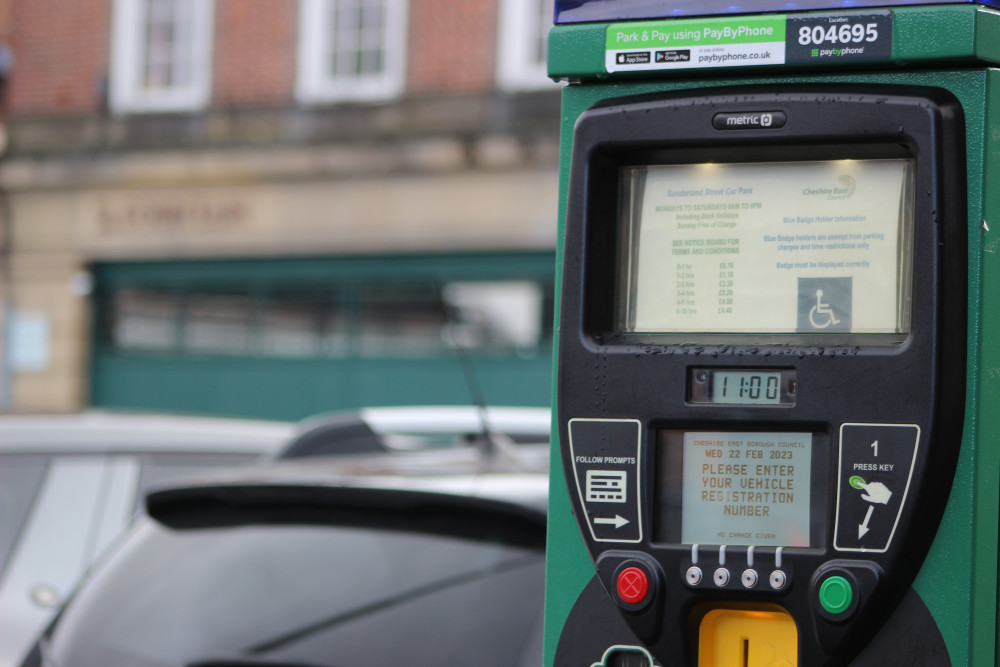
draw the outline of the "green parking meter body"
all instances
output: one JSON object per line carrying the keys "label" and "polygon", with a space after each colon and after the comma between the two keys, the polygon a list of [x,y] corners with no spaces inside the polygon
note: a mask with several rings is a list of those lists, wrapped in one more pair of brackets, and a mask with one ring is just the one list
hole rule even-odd
{"label": "green parking meter body", "polygon": [[549,665],[755,666],[760,665],[996,665],[1000,409],[1000,305],[991,288],[1000,272],[1000,10],[975,4],[862,7],[759,4],[752,15],[704,1],[695,5],[593,1],[558,3],[549,43],[549,74],[563,81],[559,318],[546,595],[545,661]]}

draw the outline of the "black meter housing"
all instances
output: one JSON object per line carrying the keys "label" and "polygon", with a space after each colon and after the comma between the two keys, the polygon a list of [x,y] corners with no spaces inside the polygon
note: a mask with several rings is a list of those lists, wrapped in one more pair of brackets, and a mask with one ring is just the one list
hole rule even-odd
{"label": "black meter housing", "polygon": [[[799,665],[844,664],[874,633],[907,591],[932,541],[946,502],[958,455],[965,401],[967,259],[964,130],[961,108],[950,94],[937,88],[854,86],[713,89],[613,100],[585,111],[575,126],[563,263],[557,379],[557,420],[568,487],[584,539],[608,594],[634,633],[664,665],[697,663],[697,625],[705,613],[719,607],[781,608],[792,616],[798,629]],[[838,282],[799,282],[799,316],[796,324],[767,327],[768,305],[730,327],[692,314],[689,325],[673,326],[692,310],[682,234],[667,242],[634,221],[656,188],[668,187],[664,169],[745,168],[780,174],[843,160],[880,162],[906,172],[901,209],[912,222],[896,238],[898,263],[884,273],[894,279],[900,326],[886,330],[843,322],[832,291]],[[676,225],[725,220],[723,204],[676,213],[648,208]],[[727,269],[726,242],[690,251],[718,257],[718,301],[725,310],[726,282],[742,279]],[[807,238],[800,261],[808,262],[809,234],[775,210],[774,231]],[[818,197],[854,194],[847,180],[843,190],[808,186]],[[688,201],[698,189],[669,190],[660,201]],[[856,280],[843,298],[865,299],[866,284]],[[845,229],[862,234],[865,221],[844,219]],[[727,439],[741,458],[722,461]],[[649,590],[631,586],[638,570]]]}

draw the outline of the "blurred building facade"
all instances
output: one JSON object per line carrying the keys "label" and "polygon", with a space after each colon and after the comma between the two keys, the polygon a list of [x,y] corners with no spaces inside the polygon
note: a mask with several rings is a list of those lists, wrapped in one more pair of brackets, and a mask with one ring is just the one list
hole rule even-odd
{"label": "blurred building facade", "polygon": [[544,76],[545,36],[552,16],[548,0],[1,0],[0,27],[9,50],[0,182],[0,285],[4,303],[2,398],[7,409],[69,410],[89,406],[296,418],[322,410],[373,404],[466,403],[479,391],[487,402],[546,405],[549,401],[558,145],[558,88]]}

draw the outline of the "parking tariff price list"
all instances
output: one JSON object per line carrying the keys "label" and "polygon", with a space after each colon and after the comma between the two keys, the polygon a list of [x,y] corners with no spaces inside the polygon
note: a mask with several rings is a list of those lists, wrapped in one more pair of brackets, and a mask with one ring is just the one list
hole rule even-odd
{"label": "parking tariff price list", "polygon": [[[715,284],[711,285],[713,277],[705,275],[707,270],[698,271],[699,267],[689,262],[680,262],[676,264],[676,291],[675,314],[680,316],[697,315],[700,308],[712,307],[718,316],[732,315],[734,306],[734,288],[736,277],[736,264],[732,261],[718,262]],[[715,302],[711,301],[714,292]]]}
{"label": "parking tariff price list", "polygon": [[683,316],[697,314],[697,306],[696,275],[693,264],[687,262],[677,263],[676,282],[676,297],[675,314]]}
{"label": "parking tariff price list", "polygon": [[[668,326],[692,330],[702,327],[697,323],[726,327],[721,323],[740,317],[739,265],[747,233],[739,229],[742,216],[759,212],[763,207],[751,187],[697,185],[674,185],[671,179],[659,169],[647,176],[647,190],[639,214],[642,229],[632,240],[638,272],[634,307],[638,314],[655,312]],[[657,283],[663,288],[666,270],[672,270],[674,291],[665,293],[652,287]],[[661,263],[665,255],[673,260],[668,264]],[[672,297],[669,305],[664,297]]]}
{"label": "parking tariff price list", "polygon": [[717,314],[722,315],[731,315],[733,311],[733,301],[735,274],[735,263],[731,261],[719,262],[718,285],[718,299]]}

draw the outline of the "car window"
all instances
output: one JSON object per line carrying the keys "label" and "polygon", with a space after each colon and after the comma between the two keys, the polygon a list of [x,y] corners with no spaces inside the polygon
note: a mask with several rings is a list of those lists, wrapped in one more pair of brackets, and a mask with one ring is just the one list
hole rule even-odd
{"label": "car window", "polygon": [[98,568],[67,607],[49,637],[46,653],[55,667],[160,666],[253,658],[265,664],[300,664],[342,666],[474,664],[485,667],[539,664],[542,658],[536,635],[540,626],[544,559],[542,550],[452,537],[353,527],[268,525],[176,530],[147,520],[136,526],[130,540]]}
{"label": "car window", "polygon": [[20,534],[36,496],[44,478],[48,457],[36,455],[9,454],[0,456],[0,574],[7,562]]}

